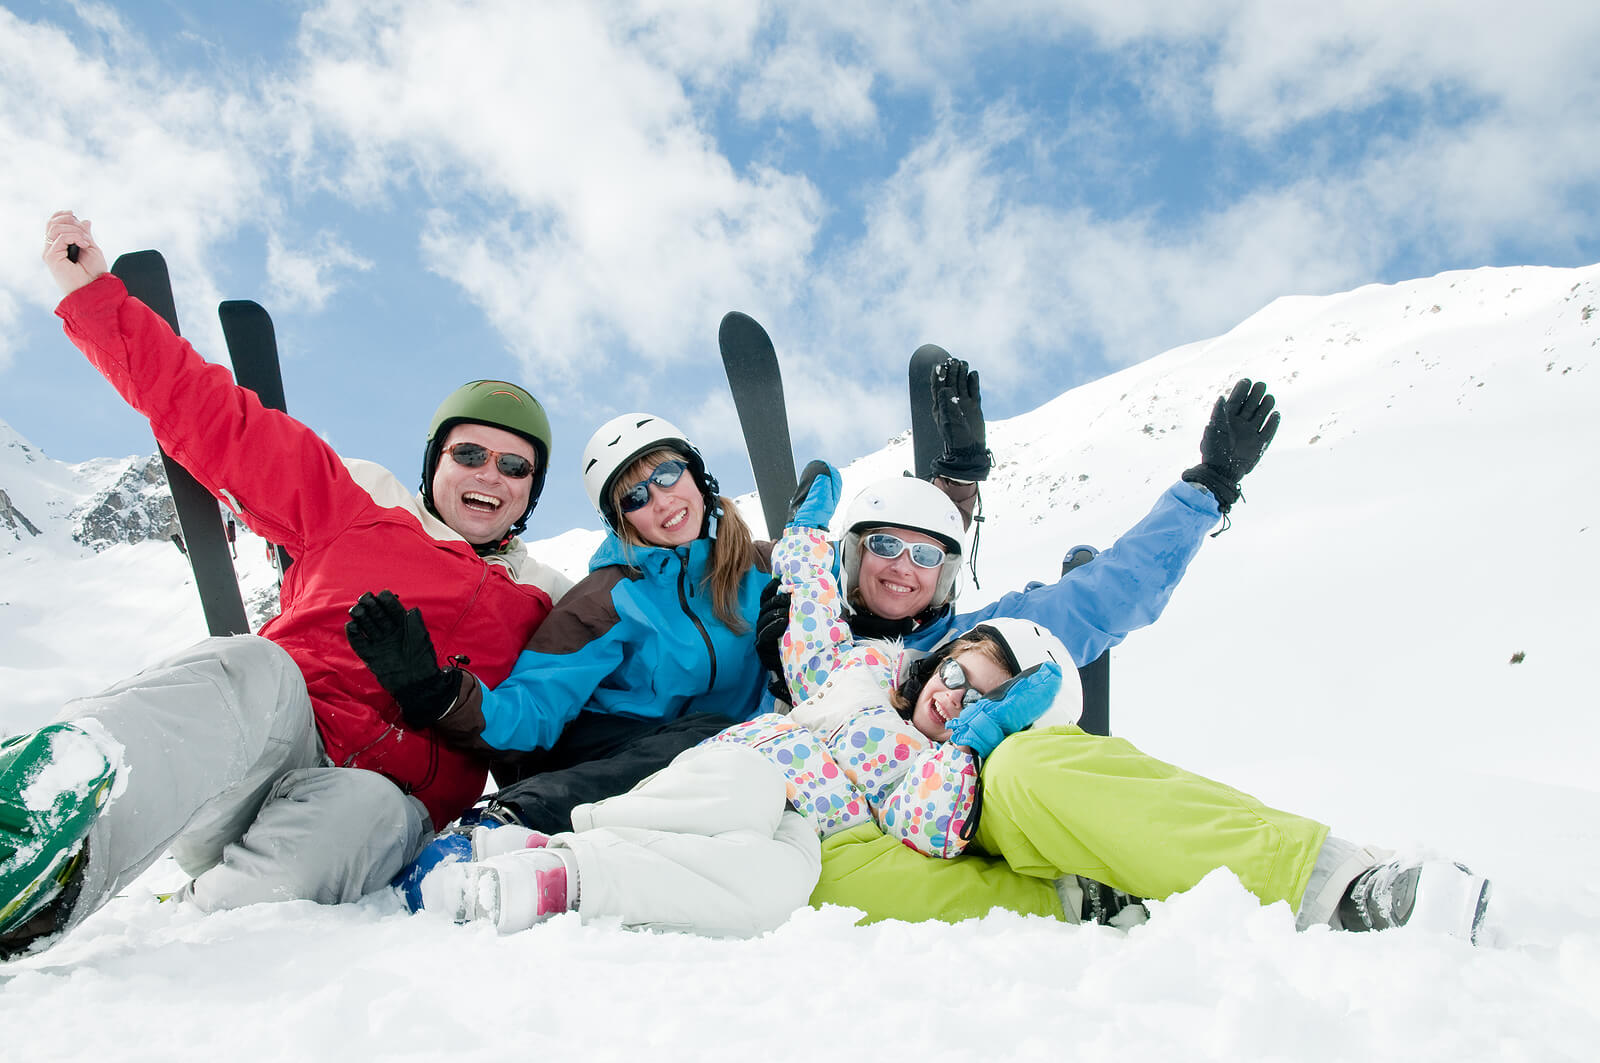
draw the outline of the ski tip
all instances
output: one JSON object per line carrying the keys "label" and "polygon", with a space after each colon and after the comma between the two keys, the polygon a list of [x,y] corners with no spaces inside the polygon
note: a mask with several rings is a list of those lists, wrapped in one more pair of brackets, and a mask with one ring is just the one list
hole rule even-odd
{"label": "ski tip", "polygon": [[143,267],[159,267],[163,272],[166,268],[164,257],[160,251],[153,249],[148,249],[139,251],[127,252],[119,255],[112,266],[111,272],[119,275],[121,270]]}
{"label": "ski tip", "polygon": [[242,323],[271,330],[273,326],[270,314],[262,305],[253,300],[225,300],[218,304],[218,315],[225,331],[231,326]]}
{"label": "ski tip", "polygon": [[747,343],[754,341],[770,345],[771,341],[764,327],[751,316],[739,311],[729,311],[722,319],[719,330],[719,343],[726,345],[739,339]]}

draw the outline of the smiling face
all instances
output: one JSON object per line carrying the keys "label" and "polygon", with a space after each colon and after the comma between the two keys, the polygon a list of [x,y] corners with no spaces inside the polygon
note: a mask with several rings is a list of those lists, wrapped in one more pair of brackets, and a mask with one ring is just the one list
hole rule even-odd
{"label": "smiling face", "polygon": [[962,712],[964,695],[969,687],[984,695],[1012,677],[1010,671],[982,649],[974,648],[957,652],[949,658],[960,664],[968,680],[965,688],[953,689],[945,684],[937,671],[928,679],[918,696],[911,715],[911,723],[923,735],[936,742],[948,741],[950,734],[949,724]]}
{"label": "smiling face", "polygon": [[[431,481],[434,507],[444,523],[474,546],[499,542],[527,508],[535,477],[510,478],[500,472],[493,457],[480,467],[471,468],[458,464],[448,453],[441,453]],[[475,443],[492,451],[522,456],[537,467],[538,457],[534,445],[525,438],[507,430],[485,425],[467,423],[454,426],[443,441],[442,451],[458,443]]]}
{"label": "smiling face", "polygon": [[[932,601],[941,573],[941,568],[923,568],[912,563],[910,550],[903,551],[896,559],[885,559],[866,549],[863,540],[858,573],[855,578],[854,595],[869,613],[884,620],[899,620],[913,617],[924,611]],[[944,545],[935,537],[922,532],[894,527],[862,530],[862,538],[874,531],[885,531],[909,543],[930,543],[944,550]]]}
{"label": "smiling face", "polygon": [[[675,547],[689,543],[699,537],[705,518],[705,499],[691,472],[686,470],[671,487],[664,488],[654,483],[648,485],[649,501],[639,509],[620,515],[638,538],[648,545],[660,547]],[[636,461],[618,477],[614,487],[629,488],[648,477],[663,460],[682,457],[671,452],[657,451]]]}

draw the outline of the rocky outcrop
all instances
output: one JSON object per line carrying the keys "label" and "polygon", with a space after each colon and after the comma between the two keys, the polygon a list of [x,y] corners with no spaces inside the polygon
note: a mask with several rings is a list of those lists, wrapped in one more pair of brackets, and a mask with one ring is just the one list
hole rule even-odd
{"label": "rocky outcrop", "polygon": [[0,531],[9,531],[19,540],[23,539],[25,533],[29,536],[38,536],[41,532],[23,513],[16,509],[7,493],[0,488]]}
{"label": "rocky outcrop", "polygon": [[133,464],[123,476],[78,512],[73,537],[76,541],[97,551],[118,543],[136,543],[149,540],[168,541],[179,531],[176,511],[159,456],[152,455]]}

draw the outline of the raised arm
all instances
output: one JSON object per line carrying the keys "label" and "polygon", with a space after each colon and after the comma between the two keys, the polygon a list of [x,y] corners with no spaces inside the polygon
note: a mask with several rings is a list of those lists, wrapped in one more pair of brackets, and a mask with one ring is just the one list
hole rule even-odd
{"label": "raised arm", "polygon": [[1011,616],[1032,620],[1048,628],[1064,643],[1076,664],[1085,665],[1134,631],[1157,620],[1207,535],[1240,498],[1240,480],[1257,465],[1277,430],[1280,417],[1264,383],[1240,380],[1229,395],[1216,401],[1201,441],[1202,463],[1184,471],[1182,481],[1165,491],[1150,513],[1089,564],[1078,567],[1052,584],[1035,583],[980,609],[953,617],[949,630],[965,630],[993,616]]}
{"label": "raised arm", "polygon": [[789,623],[779,643],[782,669],[793,703],[797,705],[814,695],[849,658],[853,649],[853,635],[843,619],[843,605],[839,585],[833,574],[834,551],[825,533],[838,499],[842,480],[837,470],[823,462],[812,462],[804,471],[791,508],[792,515],[772,556],[772,571],[789,597]]}
{"label": "raised arm", "polygon": [[[206,361],[159,316],[128,293],[120,280],[105,271],[105,255],[94,240],[88,223],[60,211],[47,223],[44,261],[65,295],[56,310],[70,339],[133,409],[145,417],[161,447],[259,534],[299,555],[319,546],[372,505],[370,494],[356,483],[337,454],[310,428],[283,413],[264,408],[253,391],[237,385],[227,367]],[[78,247],[76,262],[67,254],[70,246]]]}

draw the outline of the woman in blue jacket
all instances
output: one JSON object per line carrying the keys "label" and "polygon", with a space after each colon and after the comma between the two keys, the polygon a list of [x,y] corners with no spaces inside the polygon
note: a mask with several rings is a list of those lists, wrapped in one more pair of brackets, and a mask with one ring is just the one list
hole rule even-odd
{"label": "woman in blue jacket", "polygon": [[609,532],[590,562],[590,573],[565,596],[527,646],[507,680],[491,690],[471,673],[469,660],[437,661],[420,620],[391,594],[365,595],[352,611],[351,642],[393,695],[412,725],[431,727],[452,745],[490,758],[503,789],[496,802],[528,826],[550,833],[571,829],[571,808],[625,791],[684,750],[729,725],[757,714],[765,676],[752,648],[760,594],[770,579],[770,542],[754,543],[750,529],[710,475],[698,450],[674,424],[639,412],[614,418],[592,435],[581,460],[585,489]]}

